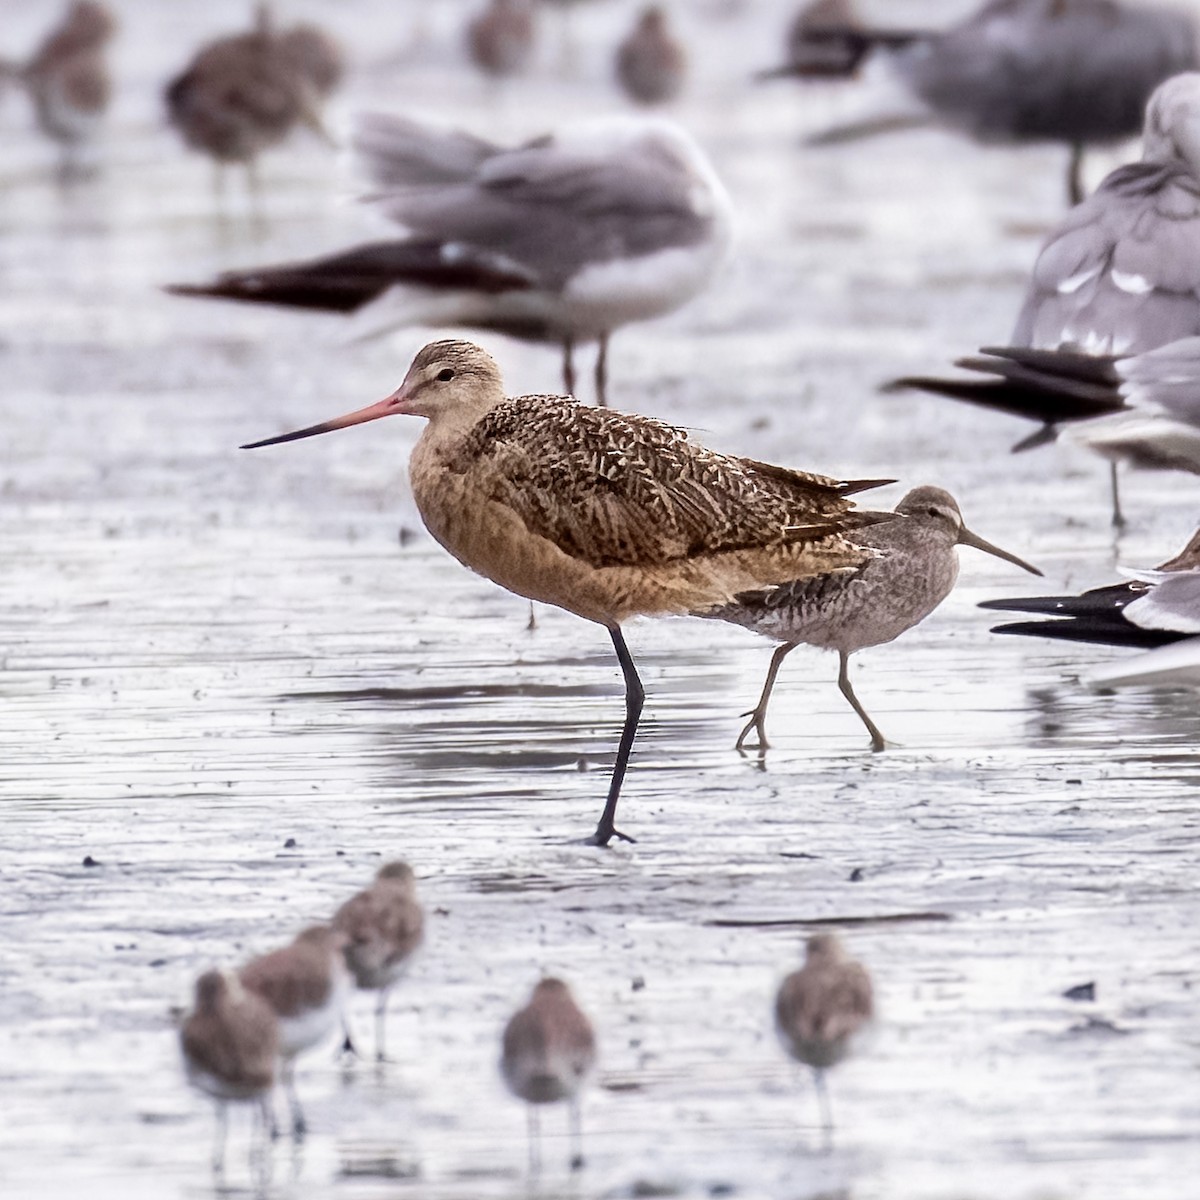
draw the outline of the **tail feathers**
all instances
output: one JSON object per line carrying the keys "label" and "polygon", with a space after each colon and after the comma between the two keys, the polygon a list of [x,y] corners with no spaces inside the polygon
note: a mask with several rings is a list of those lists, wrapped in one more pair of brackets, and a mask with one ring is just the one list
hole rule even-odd
{"label": "tail feathers", "polygon": [[1065,620],[1026,621],[992,627],[994,633],[1041,637],[1056,640],[1137,648],[1153,648],[1185,639],[1191,635],[1171,631],[1143,629],[1132,624],[1118,615],[1111,615],[1107,618],[1099,616]]}
{"label": "tail feathers", "polygon": [[374,186],[382,190],[409,187],[435,186],[464,182],[474,177],[482,163],[498,151],[497,145],[462,131],[425,124],[392,114],[364,113],[356,119],[352,142],[365,174]]}
{"label": "tail feathers", "polygon": [[488,256],[470,254],[434,241],[397,241],[366,244],[322,259],[225,273],[211,283],[170,285],[165,289],[172,294],[216,298],[330,312],[349,313],[357,311],[395,285],[408,284],[439,290],[467,290],[491,293],[531,288],[533,282],[517,269]]}

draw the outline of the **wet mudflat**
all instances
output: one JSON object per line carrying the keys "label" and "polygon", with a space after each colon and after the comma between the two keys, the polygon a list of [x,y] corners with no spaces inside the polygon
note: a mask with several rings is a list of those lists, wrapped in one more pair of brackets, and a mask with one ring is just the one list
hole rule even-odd
{"label": "wet mudflat", "polygon": [[[578,844],[598,815],[621,712],[619,675],[603,631],[546,608],[527,631],[528,606],[462,570],[422,533],[403,468],[418,427],[405,420],[249,455],[236,445],[363,404],[392,390],[426,331],[350,346],[338,321],[165,298],[158,285],[229,266],[316,252],[376,235],[336,160],[303,141],[263,165],[268,187],[256,215],[234,185],[217,220],[206,165],[184,157],[157,119],[153,88],[198,39],[237,23],[241,8],[225,1],[179,15],[151,3],[123,4],[125,81],[101,177],[61,192],[12,97],[0,208],[0,812],[0,1184],[6,1195],[168,1197],[211,1193],[209,1106],[184,1087],[171,1016],[200,970],[269,949],[364,885],[384,857],[412,861],[429,914],[428,946],[394,1000],[393,1063],[342,1068],[331,1050],[301,1062],[313,1133],[303,1147],[276,1146],[268,1192],[279,1197],[526,1196],[524,1124],[496,1074],[499,1028],[541,970],[566,975],[599,1027],[603,1072],[585,1107],[589,1169],[567,1180],[565,1121],[551,1115],[541,1195],[1147,1198],[1179,1195],[1199,1169],[1197,706],[1191,694],[1094,696],[1079,681],[1111,651],[995,638],[976,600],[1029,590],[1029,577],[967,550],[959,589],[922,628],[854,661],[858,694],[897,747],[877,756],[834,686],[835,660],[804,649],[789,658],[773,703],[766,760],[731,750],[771,649],[744,632],[697,621],[641,622],[629,632],[650,696],[618,824],[640,840],[602,853]],[[801,130],[858,110],[864,95],[748,89],[743,79],[777,51],[775,5],[708,4],[688,20],[708,87],[674,111],[708,146],[742,213],[740,247],[715,289],[678,315],[616,336],[613,401],[693,427],[713,445],[838,475],[899,478],[878,504],[923,481],[949,487],[978,532],[1042,565],[1049,591],[1108,581],[1115,562],[1156,562],[1183,543],[1196,521],[1198,484],[1178,476],[1131,476],[1125,494],[1132,528],[1113,542],[1102,467],[1066,445],[1009,457],[1022,425],[933,400],[876,395],[878,382],[1007,335],[1039,238],[1062,209],[1059,151],[987,152],[932,131],[819,154],[798,149]],[[576,82],[560,77],[553,25],[537,78],[497,96],[466,72],[450,34],[463,5],[437,5],[413,50],[416,8],[360,0],[337,27],[366,63],[342,104],[436,110],[502,137],[537,132],[540,114],[587,116],[613,107],[602,48],[631,5],[577,12]],[[773,1039],[769,1001],[810,929],[834,922],[875,975],[881,1017],[871,1041],[831,1079],[839,1129],[834,1153],[820,1155],[815,1097]],[[489,338],[513,391],[557,388],[556,353]],[[230,1141],[229,1190],[249,1191],[245,1113]],[[1092,980],[1096,1000],[1072,1003],[1062,992]],[[366,1033],[371,1001],[361,997],[352,1015]],[[10,4],[16,31],[38,24]]]}

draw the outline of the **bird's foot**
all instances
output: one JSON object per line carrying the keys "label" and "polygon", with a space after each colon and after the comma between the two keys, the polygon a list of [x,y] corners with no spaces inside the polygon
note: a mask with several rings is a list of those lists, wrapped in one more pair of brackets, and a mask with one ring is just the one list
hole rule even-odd
{"label": "bird's foot", "polygon": [[735,750],[745,754],[747,739],[753,732],[756,736],[756,740],[749,748],[757,751],[760,756],[764,754],[770,748],[770,744],[766,736],[763,715],[755,708],[739,715],[752,718],[742,730],[735,744]]}
{"label": "bird's foot", "polygon": [[350,1034],[347,1033],[341,1046],[339,1052],[339,1057],[346,1057],[356,1059],[361,1058],[361,1055],[354,1043]]}
{"label": "bird's foot", "polygon": [[582,1170],[585,1165],[585,1160],[582,1154],[575,1154],[570,1161],[570,1169],[572,1172]]}
{"label": "bird's foot", "polygon": [[602,821],[593,834],[584,840],[583,844],[606,848],[614,837],[629,844],[636,844],[636,840],[610,825],[606,826]]}

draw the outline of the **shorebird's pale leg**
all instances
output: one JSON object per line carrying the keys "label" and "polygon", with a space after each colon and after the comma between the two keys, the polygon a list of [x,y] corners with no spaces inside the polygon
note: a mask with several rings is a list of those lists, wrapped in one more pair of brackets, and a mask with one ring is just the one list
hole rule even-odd
{"label": "shorebird's pale leg", "polygon": [[574,341],[572,337],[568,336],[563,339],[563,370],[564,388],[566,395],[575,396],[576,377],[574,365]]}
{"label": "shorebird's pale leg", "polygon": [[752,717],[741,732],[735,745],[736,750],[741,751],[748,735],[754,730],[757,735],[757,748],[761,754],[771,747],[765,733],[765,720],[769,699],[779,670],[783,660],[799,643],[791,642],[781,644],[773,654],[763,689],[756,707],[747,713],[741,715]]}
{"label": "shorebird's pale leg", "polygon": [[342,1017],[342,1024],[344,1035],[344,1039],[340,1049],[341,1055],[349,1055],[356,1058],[361,1057],[354,1041],[347,1013],[343,1010]]}
{"label": "shorebird's pale leg", "polygon": [[578,1095],[570,1100],[569,1111],[571,1154],[570,1163],[570,1169],[574,1171],[582,1169],[585,1164],[582,1146],[582,1127],[581,1106]]}
{"label": "shorebird's pale leg", "polygon": [[223,1101],[216,1101],[216,1125],[212,1158],[212,1172],[219,1180],[224,1174],[224,1167],[227,1132],[227,1104]]}
{"label": "shorebird's pale leg", "polygon": [[380,990],[376,1003],[375,1018],[376,1027],[375,1031],[376,1039],[376,1062],[386,1062],[386,1011],[391,988],[385,987]]}
{"label": "shorebird's pale leg", "polygon": [[818,1099],[818,1103],[825,1142],[827,1147],[831,1144],[834,1125],[831,1102],[823,1068],[814,1068],[814,1085]]}
{"label": "shorebird's pale leg", "polygon": [[601,407],[607,407],[607,359],[609,336],[606,332],[599,337],[595,373],[595,384],[597,404]]}
{"label": "shorebird's pale leg", "polygon": [[529,1170],[530,1176],[537,1176],[540,1172],[541,1165],[540,1144],[540,1120],[538,1111],[535,1105],[527,1104],[527,1122],[528,1138]]}
{"label": "shorebird's pale leg", "polygon": [[307,1125],[304,1113],[295,1086],[295,1072],[294,1061],[285,1059],[282,1069],[282,1080],[292,1120],[292,1129],[294,1138],[298,1140],[303,1138],[307,1131]]}
{"label": "shorebird's pale leg", "polygon": [[1126,521],[1120,505],[1118,479],[1118,465],[1115,460],[1110,463],[1110,473],[1112,504],[1112,526],[1119,529],[1124,528]]}
{"label": "shorebird's pale leg", "polygon": [[1082,173],[1085,150],[1083,143],[1076,142],[1071,144],[1067,178],[1069,203],[1073,207],[1081,203],[1085,196]]}
{"label": "shorebird's pale leg", "polygon": [[588,842],[598,846],[607,846],[613,837],[632,843],[633,839],[614,828],[615,812],[644,701],[645,693],[631,655],[618,625],[608,626],[624,677],[626,688],[626,718],[620,740],[607,800],[595,832]]}
{"label": "shorebird's pale leg", "polygon": [[844,651],[839,651],[839,667],[838,686],[842,693],[852,706],[871,734],[872,742],[872,749],[877,752],[885,749],[886,743],[884,736],[873,722],[855,695],[849,679],[848,672],[849,654]]}

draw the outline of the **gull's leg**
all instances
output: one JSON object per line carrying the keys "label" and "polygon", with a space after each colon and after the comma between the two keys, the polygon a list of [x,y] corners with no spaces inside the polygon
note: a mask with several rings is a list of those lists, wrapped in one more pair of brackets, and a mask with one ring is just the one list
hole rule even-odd
{"label": "gull's leg", "polygon": [[582,1169],[585,1164],[582,1145],[582,1130],[581,1105],[577,1095],[571,1099],[569,1109],[571,1155],[570,1160],[570,1170],[575,1171]]}
{"label": "gull's leg", "polygon": [[1084,198],[1082,171],[1084,156],[1084,147],[1082,143],[1071,143],[1067,178],[1069,203],[1072,207],[1081,203]]}
{"label": "gull's leg", "polygon": [[212,1170],[215,1177],[219,1180],[223,1178],[227,1132],[227,1104],[219,1099],[216,1103],[216,1126],[212,1157]]}
{"label": "gull's leg", "polygon": [[783,660],[799,643],[782,643],[773,654],[762,692],[756,708],[747,713],[741,714],[751,718],[740,734],[735,745],[736,750],[741,751],[749,734],[754,730],[757,735],[757,747],[761,753],[770,748],[765,732],[765,720],[769,699],[779,670]]}
{"label": "gull's leg", "polygon": [[838,685],[842,693],[852,706],[871,734],[873,751],[882,751],[886,747],[886,742],[881,732],[873,722],[855,695],[848,676],[849,653],[839,650],[839,668]]}
{"label": "gull's leg", "polygon": [[538,1111],[533,1104],[527,1104],[528,1140],[529,1166],[529,1175],[536,1177],[540,1172],[541,1166],[540,1143],[540,1124]]}
{"label": "gull's leg", "polygon": [[576,378],[574,363],[574,339],[569,336],[563,339],[563,368],[564,388],[566,395],[575,396]]}
{"label": "gull's leg", "polygon": [[1110,474],[1112,505],[1112,517],[1111,522],[1114,528],[1121,529],[1127,524],[1120,505],[1118,478],[1118,465],[1115,460],[1110,462]]}
{"label": "gull's leg", "polygon": [[605,333],[599,336],[595,373],[595,384],[597,403],[599,407],[607,407],[607,359],[609,335]]}
{"label": "gull's leg", "polygon": [[645,697],[644,690],[619,625],[614,625],[608,627],[624,677],[626,688],[626,717],[620,740],[607,800],[595,832],[588,842],[598,846],[607,846],[613,836],[630,843],[635,840],[615,829],[614,822],[616,808]]}

